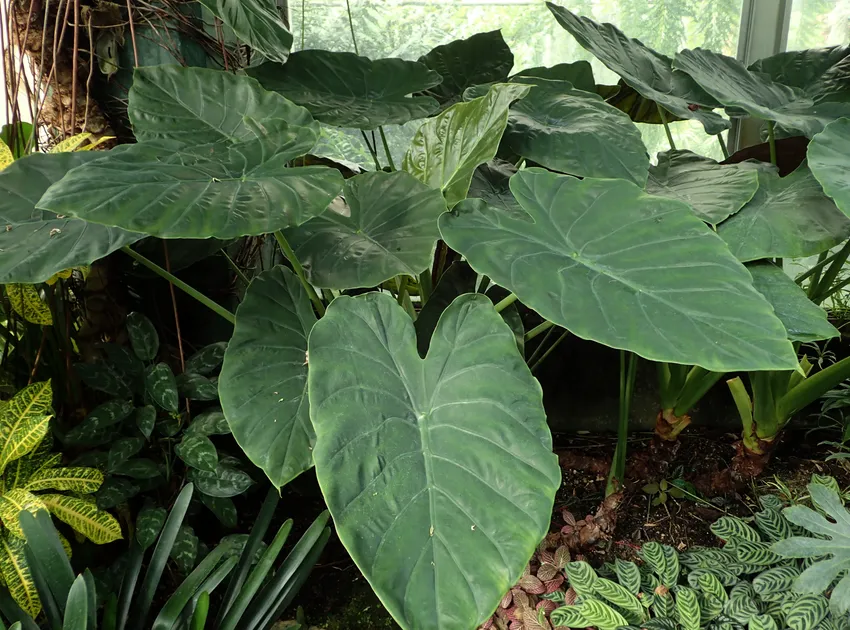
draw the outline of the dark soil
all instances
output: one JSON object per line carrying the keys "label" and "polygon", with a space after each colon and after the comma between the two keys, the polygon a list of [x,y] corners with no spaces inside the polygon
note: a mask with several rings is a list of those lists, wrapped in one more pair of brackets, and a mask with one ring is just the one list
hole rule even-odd
{"label": "dark soil", "polygon": [[[617,525],[612,536],[583,551],[587,560],[596,566],[615,557],[634,559],[641,544],[654,540],[683,550],[697,546],[714,546],[719,542],[709,530],[711,523],[724,514],[747,517],[757,508],[757,495],[767,493],[790,494],[790,498],[800,499],[806,495],[806,486],[813,473],[835,476],[842,488],[850,486],[850,469],[839,461],[824,461],[830,452],[818,442],[836,437],[825,433],[787,433],[763,476],[729,494],[710,497],[702,494],[695,500],[669,498],[665,504],[651,506],[652,498],[641,489],[648,482],[681,478],[691,483],[697,483],[728,467],[735,453],[735,435],[689,429],[682,437],[680,446],[666,468],[666,474],[628,480],[624,490],[624,497],[617,513]],[[338,541],[332,539],[320,563],[298,597],[298,604],[304,607],[309,624],[328,630],[389,629],[397,627]],[[559,529],[563,524],[561,509],[567,509],[578,519],[596,511],[605,490],[606,476],[598,464],[609,462],[616,440],[612,436],[555,435],[556,450],[580,452],[585,468],[564,468],[562,486],[556,497],[552,526]],[[634,436],[629,445],[634,469],[647,474],[647,468],[639,465],[641,452],[649,448],[653,438]]]}

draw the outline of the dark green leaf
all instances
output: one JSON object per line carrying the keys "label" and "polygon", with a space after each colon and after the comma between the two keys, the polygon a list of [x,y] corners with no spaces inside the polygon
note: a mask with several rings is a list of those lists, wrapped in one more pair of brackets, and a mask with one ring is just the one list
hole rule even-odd
{"label": "dark green leaf", "polygon": [[94,409],[81,423],[69,431],[65,436],[65,443],[71,444],[85,445],[97,440],[102,436],[104,429],[109,429],[126,419],[134,410],[133,404],[128,401],[114,400],[103,404]]}
{"label": "dark green leaf", "polygon": [[217,382],[205,376],[188,371],[176,377],[176,382],[179,394],[191,400],[206,401],[218,400],[218,393]]}
{"label": "dark green leaf", "polygon": [[263,470],[275,486],[279,488],[312,466],[312,453],[315,437],[310,419],[307,397],[307,337],[316,319],[310,300],[294,274],[285,267],[276,267],[260,274],[250,285],[237,311],[234,333],[227,350],[220,380],[221,403],[234,437],[251,461]]}
{"label": "dark green leaf", "polygon": [[109,451],[108,460],[108,466],[111,471],[137,453],[144,447],[145,439],[138,437],[130,437],[128,438],[121,438],[112,443]]}
{"label": "dark green leaf", "polygon": [[94,151],[50,154],[36,153],[16,161],[0,173],[0,249],[0,283],[33,283],[44,282],[58,272],[72,268],[88,265],[118,249],[141,239],[143,235],[67,217],[60,218],[51,212],[37,210],[35,206],[47,189],[63,178],[70,169],[86,164],[99,157]]}
{"label": "dark green leaf", "polygon": [[768,258],[790,258],[816,255],[836,245],[850,236],[850,221],[823,192],[821,187],[807,166],[803,165],[788,176],[781,178],[775,172],[759,171],[759,188],[752,200],[737,213],[719,225],[717,232],[737,258],[743,262]]}
{"label": "dark green leaf", "polygon": [[178,569],[183,575],[187,575],[194,568],[198,553],[198,545],[199,541],[192,528],[186,525],[182,525],[178,531],[175,541],[170,553],[170,556],[174,561]]}
{"label": "dark green leaf", "polygon": [[318,131],[312,128],[288,126],[281,121],[247,121],[256,135],[256,139],[234,144],[185,145],[175,141],[153,141],[121,146],[72,171],[47,191],[38,204],[41,208],[109,225],[119,224],[161,238],[228,238],[261,234],[301,223],[323,211],[342,187],[342,176],[335,170],[319,166],[287,168],[289,161],[308,152],[318,139]]}
{"label": "dark green leaf", "polygon": [[810,300],[805,293],[783,270],[768,262],[759,262],[746,265],[753,278],[754,287],[771,303],[777,316],[786,328],[790,340],[796,342],[805,342],[818,341],[840,336],[839,332],[828,320],[826,312]]}
{"label": "dark green leaf", "polygon": [[244,492],[252,485],[253,481],[247,473],[236,469],[225,466],[220,463],[214,472],[210,472],[193,468],[189,472],[189,477],[201,493],[210,495],[214,497],[227,498],[235,496]]}
{"label": "dark green leaf", "polygon": [[152,322],[143,314],[136,312],[132,312],[127,316],[126,323],[127,332],[134,352],[139,359],[143,361],[150,361],[154,360],[159,348],[159,338],[156,330]]}
{"label": "dark green leaf", "polygon": [[517,171],[513,164],[499,160],[495,160],[481,165],[474,171],[468,194],[468,198],[476,198],[484,200],[487,204],[517,218],[523,218],[528,216],[516,200],[510,190],[509,180]]}
{"label": "dark green leaf", "polygon": [[190,435],[206,436],[213,435],[225,435],[231,432],[230,428],[221,410],[217,409],[214,409],[203,412],[194,418],[186,429],[185,434]]}
{"label": "dark green leaf", "polygon": [[441,233],[448,244],[467,258],[473,268],[512,292],[543,317],[579,335],[616,348],[627,349],[652,360],[696,364],[713,371],[751,369],[795,369],[796,355],[770,305],[752,286],[749,272],[731,256],[717,236],[681,202],[647,196],[635,185],[622,180],[577,179],[528,168],[511,178],[511,191],[533,220],[517,220],[476,200],[468,200],[440,220]]}
{"label": "dark green leaf", "polygon": [[157,412],[153,405],[146,405],[135,410],[135,417],[137,426],[142,434],[148,439],[149,439],[153,431],[156,421]]}
{"label": "dark green leaf", "polygon": [[[578,16],[559,6],[547,1],[548,7],[558,21],[581,45],[644,97],[654,101],[680,118],[695,119],[702,123],[707,133],[717,134],[729,127],[729,123],[718,114],[711,111],[718,103],[685,73],[674,71],[671,59],[645,46],[638,40],[626,37],[621,31],[611,24],[599,24],[585,17]],[[690,105],[697,105],[693,110]]]}
{"label": "dark green leaf", "polygon": [[554,494],[560,483],[560,471],[554,458],[539,387],[516,349],[515,338],[484,295],[462,295],[443,313],[425,361],[417,353],[413,322],[388,294],[370,293],[354,298],[344,296],[335,300],[310,334],[309,389],[311,412],[317,435],[315,455],[317,473],[341,540],[402,628],[451,625],[471,629],[484,621],[521,574],[532,551],[548,528]]}
{"label": "dark green leaf", "polygon": [[215,472],[218,465],[218,453],[212,441],[207,437],[199,435],[186,435],[175,447],[175,452],[188,466],[206,471]]}
{"label": "dark green leaf", "polygon": [[290,230],[286,234],[311,283],[319,287],[341,289],[376,286],[400,274],[416,276],[430,265],[439,232],[436,219],[447,209],[442,194],[403,172],[373,172],[356,176],[346,181],[343,195],[346,203],[332,206],[324,214]]}
{"label": "dark green leaf", "polygon": [[227,346],[227,341],[209,344],[189,357],[186,361],[186,371],[195,373],[207,376],[214,372],[221,365]]}
{"label": "dark green leaf", "polygon": [[139,513],[136,523],[136,540],[143,549],[147,549],[155,542],[161,531],[166,519],[167,513],[164,508],[150,505],[145,505]]}
{"label": "dark green leaf", "polygon": [[136,68],[133,82],[130,90],[128,112],[135,136],[140,141],[162,139],[185,141],[190,144],[202,144],[221,141],[239,142],[254,139],[254,134],[246,119],[259,121],[273,119],[285,121],[289,125],[302,127],[317,126],[309,112],[275,93],[264,90],[256,80],[246,76],[210,69],[163,65]]}
{"label": "dark green leaf", "polygon": [[215,497],[205,494],[200,494],[200,498],[203,504],[209,508],[223,526],[230,529],[234,529],[237,525],[237,510],[232,500],[228,498]]}
{"label": "dark green leaf", "polygon": [[144,458],[134,458],[120,464],[115,467],[113,471],[115,475],[122,475],[137,479],[153,479],[160,476],[161,472],[158,465],[154,461]]}
{"label": "dark green leaf", "polygon": [[471,86],[506,80],[514,64],[514,56],[499,30],[476,34],[466,39],[457,40],[438,46],[418,60],[443,78],[441,82],[424,93],[433,96],[443,106],[451,105],[460,100],[464,91]]}
{"label": "dark green leaf", "polygon": [[400,124],[430,115],[437,109],[438,103],[430,97],[409,97],[411,93],[423,91],[440,83],[440,76],[421,63],[396,59],[371,60],[352,53],[321,50],[303,50],[293,54],[285,65],[269,63],[248,70],[249,75],[257,79],[265,89],[278,92],[295,103],[307,108],[317,120],[334,126],[373,129],[385,124]]}
{"label": "dark green leaf", "polygon": [[[822,186],[825,193],[833,199],[836,205],[845,215],[850,216],[850,160],[847,149],[850,138],[850,118],[845,118],[831,123],[820,133],[814,137],[808,147],[807,154],[809,166],[814,176]],[[848,61],[846,65],[850,66],[850,57],[846,57]]]}
{"label": "dark green leaf", "polygon": [[227,26],[244,42],[267,58],[283,63],[287,61],[293,41],[292,35],[284,23],[280,10],[273,0],[199,0],[206,7]]}
{"label": "dark green leaf", "polygon": [[126,373],[120,370],[112,363],[108,361],[98,361],[93,363],[78,363],[74,365],[75,371],[82,381],[91,388],[119,398],[129,398],[133,396],[132,382]]}
{"label": "dark green leaf", "polygon": [[805,95],[816,103],[823,101],[850,101],[850,46],[833,46],[831,47],[783,52],[758,60],[749,66],[750,71],[767,74],[773,81],[801,89]]}
{"label": "dark green leaf", "polygon": [[645,187],[648,193],[682,201],[688,204],[701,219],[714,226],[739,211],[755,195],[759,185],[757,170],[748,165],[721,165],[714,161],[686,150],[672,150],[658,154],[658,164],[649,167],[649,178]]}
{"label": "dark green leaf", "polygon": [[176,380],[170,367],[164,363],[159,363],[148,368],[145,375],[145,385],[146,395],[164,410],[174,413],[178,412],[178,392]]}
{"label": "dark green leaf", "polygon": [[117,477],[109,477],[101,486],[95,495],[97,507],[102,510],[108,510],[113,508],[135,496],[139,493],[140,488],[131,482]]}
{"label": "dark green leaf", "polygon": [[575,89],[587,92],[596,92],[596,84],[590,63],[584,60],[580,60],[570,63],[563,63],[550,67],[535,67],[522,70],[511,77],[512,82],[521,77],[539,78],[559,81],[566,81],[573,85]]}
{"label": "dark green leaf", "polygon": [[575,89],[570,83],[530,77],[521,80],[535,85],[526,97],[511,106],[508,127],[505,133],[505,144],[515,153],[550,169],[583,177],[623,178],[644,187],[646,182],[649,160],[640,132],[627,115],[606,103],[596,94]]}

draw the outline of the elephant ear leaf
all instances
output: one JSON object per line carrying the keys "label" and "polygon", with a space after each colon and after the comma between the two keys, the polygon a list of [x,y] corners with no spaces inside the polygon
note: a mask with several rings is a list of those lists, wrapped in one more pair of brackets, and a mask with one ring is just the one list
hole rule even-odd
{"label": "elephant ear leaf", "polygon": [[96,544],[103,544],[123,538],[120,525],[116,519],[109,513],[98,509],[95,503],[74,497],[57,494],[46,494],[39,497],[53,515]]}
{"label": "elephant ear leaf", "polygon": [[17,393],[3,409],[0,415],[0,474],[12,462],[22,457],[37,447],[45,437],[52,414],[52,388],[49,380],[31,385]]}
{"label": "elephant ear leaf", "polygon": [[26,489],[32,491],[54,490],[69,491],[84,494],[90,494],[96,492],[104,481],[104,474],[97,469],[86,467],[60,467],[40,470],[32,474],[27,481]]}
{"label": "elephant ear leaf", "polygon": [[508,120],[508,108],[512,102],[525,96],[531,87],[519,84],[496,84],[491,87],[486,95],[464,103],[457,103],[439,115],[426,121],[417,131],[403,160],[403,169],[424,183],[442,192],[450,208],[466,197],[475,168],[492,159],[497,151]]}
{"label": "elephant ear leaf", "polygon": [[814,137],[808,147],[807,154],[808,163],[812,173],[823,188],[824,192],[833,199],[837,207],[846,215],[850,217],[850,158],[846,149],[850,144],[850,118],[843,118],[831,123],[820,133]]}
{"label": "elephant ear leaf", "polygon": [[6,229],[0,230],[0,282],[36,283],[47,281],[55,274],[64,270],[88,265],[118,249],[141,239],[145,235],[89,223],[85,221],[38,210],[34,207],[49,187],[63,178],[70,170],[102,157],[103,153],[80,153],[48,154],[36,153],[20,159],[0,173],[0,220]]}
{"label": "elephant ear leaf", "polygon": [[5,531],[0,534],[0,573],[10,594],[18,605],[34,619],[38,617],[42,607],[26,555],[26,541],[14,535],[9,531]]}
{"label": "elephant ear leaf", "polygon": [[[310,418],[307,390],[307,339],[316,320],[309,298],[295,275],[288,268],[276,267],[262,273],[254,279],[237,311],[234,332],[226,350],[219,385],[222,409],[235,439],[252,462],[263,470],[276,487],[281,487],[312,466],[315,435]],[[189,428],[190,433],[196,426],[197,420]]]}
{"label": "elephant ear leaf", "polygon": [[425,360],[418,355],[413,321],[387,294],[369,293],[359,297],[338,297],[314,326],[309,339],[309,391],[311,416],[316,432],[315,462],[317,475],[342,542],[401,628],[444,627],[475,628],[489,616],[507,590],[518,580],[538,542],[548,529],[555,491],[560,486],[560,475],[543,409],[541,391],[517,349],[514,335],[485,295],[469,294],[458,297],[441,316]]}
{"label": "elephant ear leaf", "polygon": [[293,41],[293,36],[284,23],[279,9],[273,0],[200,0],[202,4],[235,33],[238,38],[269,59],[283,63],[287,61]]}
{"label": "elephant ear leaf", "polygon": [[51,326],[53,322],[52,314],[48,304],[42,299],[34,285],[28,284],[6,284],[5,289],[6,295],[13,310],[27,322],[42,326]]}
{"label": "elephant ear leaf", "polygon": [[[453,212],[442,215],[439,227],[446,243],[464,256],[474,269],[510,291],[540,315],[583,338],[636,353],[652,360],[698,365],[712,371],[724,372],[740,369],[796,369],[796,354],[770,304],[753,288],[750,274],[730,253],[719,237],[682,202],[646,195],[638,186],[624,180],[580,179],[528,168],[511,177],[511,191],[532,220],[512,217],[472,198],[463,202]],[[710,266],[712,274],[703,273]]]}

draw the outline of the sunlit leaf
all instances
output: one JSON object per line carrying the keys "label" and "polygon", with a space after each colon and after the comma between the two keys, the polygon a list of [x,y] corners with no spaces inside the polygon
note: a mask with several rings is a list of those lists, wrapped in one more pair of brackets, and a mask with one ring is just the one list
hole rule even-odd
{"label": "sunlit leaf", "polygon": [[848,157],[848,148],[850,141],[850,118],[843,118],[827,125],[823,131],[814,137],[808,147],[807,153],[808,163],[813,175],[822,186],[825,193],[834,200],[835,204],[845,215],[850,216],[850,157]]}
{"label": "sunlit leaf", "polygon": [[15,312],[26,321],[33,324],[50,327],[53,323],[52,313],[48,304],[41,297],[36,287],[30,284],[5,284],[4,289],[10,305]]}
{"label": "sunlit leaf", "polygon": [[281,11],[273,0],[198,0],[237,35],[239,39],[268,58],[281,62],[286,62],[293,42],[293,36],[284,23]]}
{"label": "sunlit leaf", "polygon": [[39,496],[51,513],[96,544],[103,544],[123,538],[118,521],[109,513],[99,510],[95,504],[75,497],[56,494],[48,494]]}

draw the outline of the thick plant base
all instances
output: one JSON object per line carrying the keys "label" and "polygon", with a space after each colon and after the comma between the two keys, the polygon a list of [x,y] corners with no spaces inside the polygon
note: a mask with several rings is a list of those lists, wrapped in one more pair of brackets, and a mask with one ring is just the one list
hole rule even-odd
{"label": "thick plant base", "polygon": [[655,434],[658,439],[662,441],[673,441],[677,440],[680,433],[691,423],[691,419],[689,415],[676,416],[672,409],[664,409],[658,413],[656,421]]}
{"label": "thick plant base", "polygon": [[768,463],[775,446],[775,440],[764,440],[756,438],[753,440],[743,440],[735,445],[737,452],[733,460],[730,469],[733,479],[740,480],[748,480],[761,475]]}

